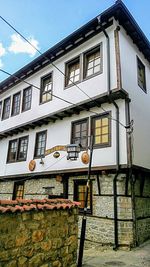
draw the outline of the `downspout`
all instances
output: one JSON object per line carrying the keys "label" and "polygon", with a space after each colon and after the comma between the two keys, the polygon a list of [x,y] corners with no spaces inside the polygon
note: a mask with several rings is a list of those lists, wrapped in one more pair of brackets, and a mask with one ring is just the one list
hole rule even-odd
{"label": "downspout", "polygon": [[131,187],[131,195],[132,209],[133,227],[133,247],[136,247],[137,243],[137,237],[136,239],[137,234],[136,219],[136,209],[135,204],[136,206],[135,199],[135,182],[136,180],[133,174],[132,165],[133,164],[132,159],[132,145],[131,134],[133,130],[132,127],[132,122],[130,118],[130,100],[128,97],[126,100],[126,114],[127,122],[126,120],[127,128],[127,142],[128,160],[128,180],[130,181]]}
{"label": "downspout", "polygon": [[117,178],[119,174],[120,166],[120,149],[119,126],[119,107],[116,102],[112,99],[111,94],[111,89],[110,70],[110,41],[109,36],[106,31],[101,22],[101,18],[99,15],[97,18],[101,28],[106,38],[107,42],[107,90],[108,98],[109,102],[113,104],[115,106],[116,112],[116,173],[113,180],[113,184],[114,200],[114,246],[114,250],[117,250],[118,246],[118,224],[117,199]]}

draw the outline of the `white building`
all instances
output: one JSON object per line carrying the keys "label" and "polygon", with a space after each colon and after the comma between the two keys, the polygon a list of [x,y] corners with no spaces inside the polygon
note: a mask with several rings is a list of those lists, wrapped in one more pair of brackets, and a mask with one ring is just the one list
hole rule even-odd
{"label": "white building", "polygon": [[[81,202],[81,214],[84,203],[84,193],[88,168],[88,164],[84,164],[81,159],[83,151],[87,150],[90,142],[90,135],[94,136],[94,145],[92,163],[92,177],[89,195],[88,211],[87,240],[104,244],[112,244],[116,247],[123,245],[134,246],[150,237],[150,216],[149,212],[150,182],[150,156],[149,137],[150,125],[149,121],[150,107],[150,44],[130,13],[121,1],[117,1],[114,5],[37,58],[0,84],[0,152],[0,198],[13,199],[17,197],[29,198],[46,197],[50,194],[54,197],[72,198]],[[45,151],[56,146],[65,146],[71,143],[80,143],[82,147],[79,157],[76,161],[67,160],[67,152],[63,150],[59,151],[60,156],[56,159],[53,152],[45,156]]]}

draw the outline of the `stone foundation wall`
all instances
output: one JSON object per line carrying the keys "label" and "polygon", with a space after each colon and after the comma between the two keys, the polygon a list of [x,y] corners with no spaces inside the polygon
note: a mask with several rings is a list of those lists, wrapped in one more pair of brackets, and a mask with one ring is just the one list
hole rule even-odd
{"label": "stone foundation wall", "polygon": [[[56,208],[52,209],[52,204],[48,203],[49,207],[48,211],[44,203],[36,202],[36,210],[33,209],[34,201],[32,203],[13,205],[10,211],[4,211],[4,207],[0,205],[0,266],[3,267],[76,267],[77,251],[78,215],[78,208],[72,206],[71,202],[67,208],[64,206],[69,204],[58,203]],[[21,212],[17,211],[18,205],[25,210]],[[29,209],[32,210],[25,211]]]}
{"label": "stone foundation wall", "polygon": [[[126,175],[122,173],[117,178],[117,191],[118,235],[119,246],[126,245],[132,247],[136,240],[139,244],[149,238],[150,238],[149,222],[150,216],[150,177],[144,177],[145,181],[141,197],[141,182],[143,178],[140,174],[136,176],[135,191],[135,204],[136,226],[136,236],[133,241],[134,230],[133,215],[132,216],[133,210],[131,196],[131,187],[130,180],[126,186]],[[99,243],[103,245],[108,244],[114,244],[114,207],[113,184],[114,174],[110,174],[103,171],[98,177],[94,175],[91,176],[93,189],[92,200],[92,215],[88,215],[86,239],[92,242]],[[63,186],[63,182],[59,182],[54,178],[33,179],[25,181],[24,194],[24,199],[35,198],[39,198],[48,197],[48,195],[43,187],[48,187],[53,186],[53,195],[63,195],[64,188]],[[68,184],[68,198],[73,201],[74,198],[74,180],[79,179],[86,179],[87,176],[80,175],[82,176],[75,176],[69,177]],[[8,192],[13,192],[13,182],[9,182],[7,187],[6,183],[0,183],[0,192],[3,192],[3,198],[9,197],[13,196]],[[127,196],[125,189],[127,186]],[[98,185],[97,178],[99,181],[99,188]],[[80,231],[79,236],[80,238]]]}
{"label": "stone foundation wall", "polygon": [[150,177],[145,177],[145,181],[140,193],[140,184],[142,177],[138,177],[135,184],[136,192],[135,202],[136,216],[137,221],[136,224],[137,239],[137,243],[140,244],[147,240],[148,239],[150,239]]}

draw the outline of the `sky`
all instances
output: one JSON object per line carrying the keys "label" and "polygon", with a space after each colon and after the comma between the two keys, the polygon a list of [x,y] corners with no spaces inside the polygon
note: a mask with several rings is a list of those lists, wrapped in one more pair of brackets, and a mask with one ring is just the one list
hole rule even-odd
{"label": "sky", "polygon": [[[6,20],[43,53],[51,47],[95,17],[109,7],[115,3],[115,0],[41,0],[0,0],[0,15]],[[0,19],[0,68],[10,73],[14,73],[15,72],[30,62],[39,55],[34,49],[11,29],[4,21]],[[150,0],[122,0],[132,14],[139,25],[149,40],[150,40]],[[0,72],[0,81],[5,80],[8,76]]]}

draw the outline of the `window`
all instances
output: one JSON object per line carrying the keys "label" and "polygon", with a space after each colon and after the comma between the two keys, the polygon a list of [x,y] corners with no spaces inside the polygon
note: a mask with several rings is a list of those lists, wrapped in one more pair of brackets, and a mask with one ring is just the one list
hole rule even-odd
{"label": "window", "polygon": [[24,182],[16,182],[14,183],[13,198],[12,197],[13,200],[18,199],[22,199],[24,194]]}
{"label": "window", "polygon": [[[74,200],[79,202],[81,203],[80,208],[80,212],[82,212],[84,208],[85,204],[85,199],[86,185],[87,181],[84,179],[77,179],[79,180],[74,180]],[[92,212],[92,180],[90,183],[88,194],[88,199],[87,212],[91,214]]]}
{"label": "window", "polygon": [[12,113],[12,116],[19,114],[20,108],[21,93],[20,92],[16,94],[13,96]]}
{"label": "window", "polygon": [[1,119],[2,107],[2,101],[0,101],[0,117]]}
{"label": "window", "polygon": [[66,64],[66,77],[65,86],[68,86],[74,84],[72,83],[77,83],[80,79],[80,64],[79,57]]}
{"label": "window", "polygon": [[18,161],[22,161],[26,160],[28,144],[28,136],[27,136],[25,137],[24,137],[17,139],[9,141],[9,146],[8,151],[7,162],[9,163]]}
{"label": "window", "polygon": [[29,88],[24,89],[23,94],[23,100],[22,107],[22,111],[26,111],[30,109],[31,107],[32,92],[32,88],[31,87],[27,87]]}
{"label": "window", "polygon": [[5,119],[9,118],[10,112],[11,99],[9,96],[8,98],[4,100],[3,111],[2,119],[4,120]]}
{"label": "window", "polygon": [[97,47],[91,50],[84,54],[84,78],[88,77],[100,72],[101,70],[101,61],[100,46]]}
{"label": "window", "polygon": [[84,148],[86,148],[88,144],[88,120],[86,119],[83,120],[75,122],[72,123],[72,136],[71,143],[74,144],[82,144],[80,145]]}
{"label": "window", "polygon": [[146,92],[146,82],[145,71],[145,67],[144,65],[138,57],[137,58],[137,70],[138,80],[138,84],[141,88],[142,90]]}
{"label": "window", "polygon": [[28,137],[24,137],[19,139],[18,147],[18,151],[17,160],[22,161],[26,160],[27,153],[28,143]]}
{"label": "window", "polygon": [[103,115],[95,117],[92,118],[92,134],[94,137],[94,145],[97,146],[97,145],[100,146],[104,147],[105,146],[110,146],[110,125],[109,114],[104,114],[106,115]]}
{"label": "window", "polygon": [[52,73],[46,76],[41,79],[41,92],[40,99],[40,103],[44,103],[49,101],[52,100]]}
{"label": "window", "polygon": [[39,157],[44,156],[45,152],[46,142],[46,131],[42,131],[44,132],[40,132],[36,134],[35,150],[34,157],[38,158]]}

